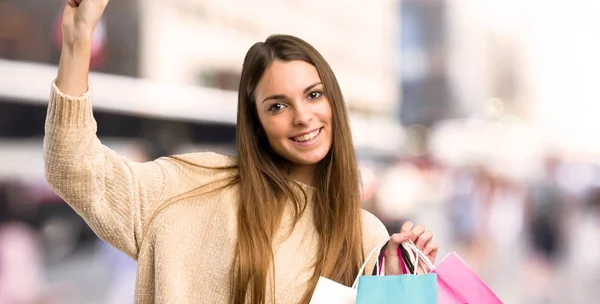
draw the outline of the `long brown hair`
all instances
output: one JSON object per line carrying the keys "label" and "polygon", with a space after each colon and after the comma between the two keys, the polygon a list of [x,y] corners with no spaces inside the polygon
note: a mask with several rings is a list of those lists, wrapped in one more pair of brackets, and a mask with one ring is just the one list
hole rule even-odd
{"label": "long brown hair", "polygon": [[293,202],[296,222],[303,211],[308,198],[306,192],[294,191],[296,187],[301,190],[298,184],[291,181],[283,169],[285,162],[271,150],[257,115],[254,94],[256,87],[266,69],[276,60],[285,61],[302,60],[316,67],[324,87],[324,93],[331,104],[333,141],[329,153],[317,166],[314,184],[318,186],[314,192],[314,224],[319,237],[318,255],[314,267],[314,273],[310,280],[302,302],[308,303],[320,275],[350,286],[364,258],[363,249],[358,166],[351,137],[348,116],[341,91],[335,76],[327,62],[311,45],[296,37],[285,35],[272,35],[264,42],[258,42],[249,49],[244,60],[238,97],[237,140],[239,174],[235,180],[239,185],[239,202],[237,222],[238,239],[232,273],[232,284],[231,295],[232,303],[241,304],[248,300],[252,304],[265,303],[267,287],[274,291],[274,286],[267,286],[267,277],[273,268],[272,238],[279,226],[286,200]]}

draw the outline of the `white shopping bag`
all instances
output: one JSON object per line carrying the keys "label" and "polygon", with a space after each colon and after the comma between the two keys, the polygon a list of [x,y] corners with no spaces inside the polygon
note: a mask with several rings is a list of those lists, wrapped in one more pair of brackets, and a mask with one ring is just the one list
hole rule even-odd
{"label": "white shopping bag", "polygon": [[311,299],[310,304],[354,304],[356,300],[356,289],[343,285],[331,280],[324,277],[320,277],[316,286],[315,290]]}
{"label": "white shopping bag", "polygon": [[361,267],[352,287],[349,287],[331,280],[324,277],[320,277],[317,284],[311,300],[308,304],[355,304],[356,300],[358,281],[364,270],[368,262],[374,254],[378,255],[381,249],[390,240],[387,238],[377,246],[366,256],[365,261]]}

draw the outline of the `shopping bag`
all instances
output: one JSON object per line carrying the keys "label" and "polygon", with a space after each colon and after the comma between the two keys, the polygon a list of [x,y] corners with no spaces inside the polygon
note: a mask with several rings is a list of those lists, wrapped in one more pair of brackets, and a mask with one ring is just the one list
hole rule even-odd
{"label": "shopping bag", "polygon": [[443,304],[502,304],[502,302],[497,296],[470,267],[461,259],[457,253],[451,251],[433,271],[437,274],[438,288],[438,303]]}
{"label": "shopping bag", "polygon": [[[397,275],[380,275],[382,266],[384,262],[383,258],[378,259],[376,275],[372,276],[361,276],[357,288],[356,304],[387,303],[435,304],[437,303],[437,274],[433,273],[428,273],[419,275],[416,272],[419,257],[410,255],[410,259],[414,265],[412,273]],[[397,253],[400,259],[403,273],[406,271],[405,260],[399,247]],[[433,265],[428,260],[424,262],[429,270],[433,269]]]}
{"label": "shopping bag", "polygon": [[434,272],[429,274],[417,275],[410,274],[400,275],[372,276],[361,276],[357,291],[356,304],[389,303],[431,304],[438,304],[437,287],[437,276]]}
{"label": "shopping bag", "polygon": [[332,280],[328,279],[324,277],[320,277],[318,281],[310,302],[310,304],[324,304],[328,303],[335,304],[355,304],[356,298],[356,289],[338,283]]}

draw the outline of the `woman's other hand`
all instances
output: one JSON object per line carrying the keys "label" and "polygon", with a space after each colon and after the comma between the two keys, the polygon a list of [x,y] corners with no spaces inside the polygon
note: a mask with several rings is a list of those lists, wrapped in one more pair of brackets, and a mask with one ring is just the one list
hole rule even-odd
{"label": "woman's other hand", "polygon": [[[412,241],[416,246],[420,250],[426,255],[432,264],[434,263],[439,249],[439,245],[433,241],[433,233],[427,230],[422,225],[415,225],[409,221],[404,223],[399,233],[393,234],[385,249],[385,273],[388,275],[397,275],[402,274],[402,269],[400,259],[397,253],[398,248],[403,242]],[[428,272],[426,266],[419,262],[419,266],[417,272],[421,274]]]}

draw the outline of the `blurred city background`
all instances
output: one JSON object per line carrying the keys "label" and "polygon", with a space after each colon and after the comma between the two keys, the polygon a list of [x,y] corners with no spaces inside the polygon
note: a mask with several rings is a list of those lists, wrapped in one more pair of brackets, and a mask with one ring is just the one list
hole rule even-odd
{"label": "blurred city background", "polygon": [[[314,45],[332,65],[345,94],[363,178],[364,208],[374,213],[394,232],[404,220],[412,220],[433,230],[441,247],[438,262],[450,251],[457,251],[506,303],[596,303],[600,295],[600,144],[600,85],[597,74],[600,69],[600,1],[484,0],[302,0],[209,1],[205,0],[154,1],[112,0],[94,35],[91,82],[99,137],[108,146],[135,160],[143,161],[169,154],[209,150],[235,155],[236,92],[244,54],[253,43],[275,33],[295,34]],[[44,120],[50,85],[55,76],[61,45],[60,21],[64,0],[0,0],[0,303],[132,303],[136,263],[96,238],[87,226],[46,184],[43,172],[42,145]]]}

